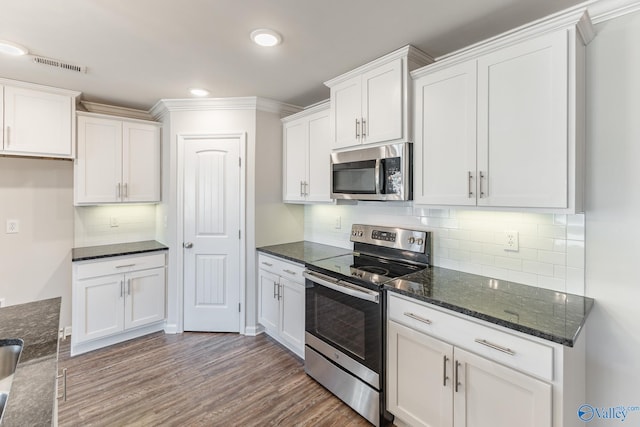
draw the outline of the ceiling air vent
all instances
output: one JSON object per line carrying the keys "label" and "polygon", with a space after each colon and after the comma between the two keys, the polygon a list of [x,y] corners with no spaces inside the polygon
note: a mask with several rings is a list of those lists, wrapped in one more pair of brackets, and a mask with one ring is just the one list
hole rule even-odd
{"label": "ceiling air vent", "polygon": [[60,60],[38,56],[33,56],[33,62],[43,65],[57,68],[69,71],[80,73],[86,73],[86,67],[68,63]]}

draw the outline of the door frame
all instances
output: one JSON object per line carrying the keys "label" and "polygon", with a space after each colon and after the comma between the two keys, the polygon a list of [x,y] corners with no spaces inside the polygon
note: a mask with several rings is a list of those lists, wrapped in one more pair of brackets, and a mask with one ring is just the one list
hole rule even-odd
{"label": "door frame", "polygon": [[246,147],[247,137],[244,131],[237,132],[224,132],[189,134],[176,134],[177,150],[177,186],[176,191],[177,195],[176,214],[177,221],[176,234],[176,243],[177,255],[176,259],[177,277],[176,289],[177,302],[177,332],[184,333],[184,251],[182,247],[184,240],[184,178],[185,142],[192,141],[218,139],[237,139],[239,144],[240,160],[239,172],[240,176],[240,255],[240,280],[239,299],[241,304],[240,315],[239,333],[245,335],[246,301],[246,199]]}

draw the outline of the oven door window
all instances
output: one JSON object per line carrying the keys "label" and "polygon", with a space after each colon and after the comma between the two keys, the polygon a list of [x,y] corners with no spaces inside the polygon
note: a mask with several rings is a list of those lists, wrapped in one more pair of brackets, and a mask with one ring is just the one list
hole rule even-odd
{"label": "oven door window", "polygon": [[312,287],[307,287],[306,308],[306,331],[352,357],[375,372],[380,372],[380,360],[382,343],[381,328],[381,305],[344,294],[314,283]]}
{"label": "oven door window", "polygon": [[376,176],[375,172],[376,160],[363,161],[335,164],[333,166],[333,193],[356,194],[376,194]]}

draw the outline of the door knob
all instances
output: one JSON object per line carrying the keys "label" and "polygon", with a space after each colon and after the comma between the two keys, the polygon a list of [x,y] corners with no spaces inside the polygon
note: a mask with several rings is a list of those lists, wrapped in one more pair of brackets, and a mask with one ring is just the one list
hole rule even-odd
{"label": "door knob", "polygon": [[191,242],[185,242],[184,244],[183,242],[183,247],[187,249],[189,249],[193,247],[193,243]]}

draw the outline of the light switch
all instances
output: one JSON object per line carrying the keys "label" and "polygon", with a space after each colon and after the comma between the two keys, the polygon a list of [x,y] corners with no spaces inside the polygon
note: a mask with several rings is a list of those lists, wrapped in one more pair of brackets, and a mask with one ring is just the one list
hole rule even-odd
{"label": "light switch", "polygon": [[7,234],[11,234],[18,233],[19,231],[19,220],[12,219],[8,219],[6,222],[6,232]]}

